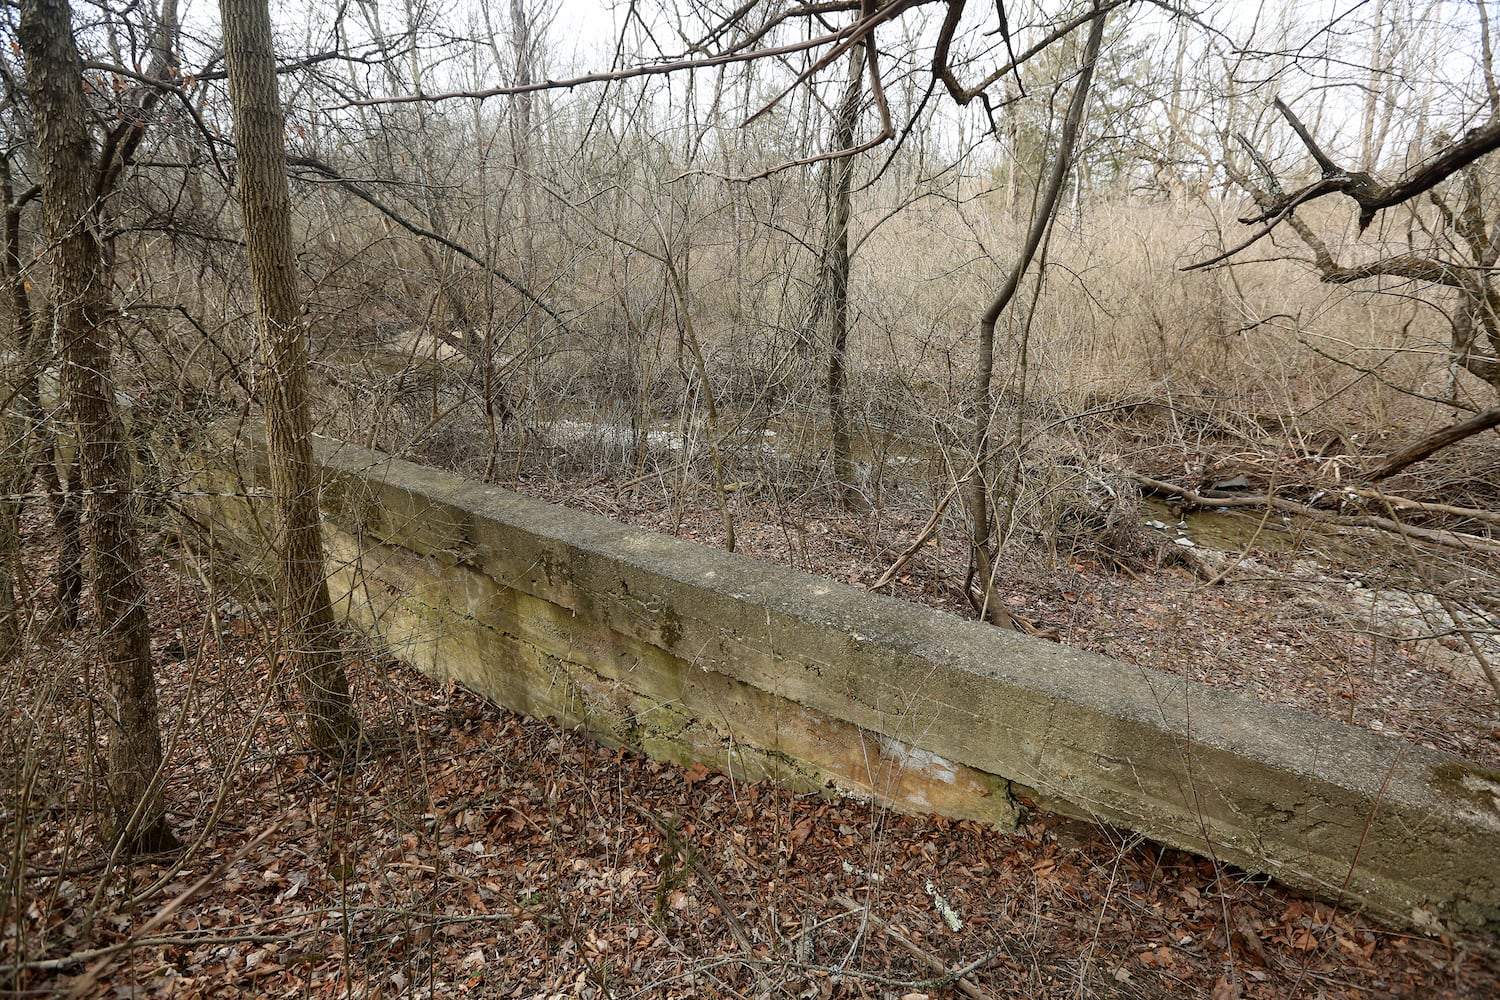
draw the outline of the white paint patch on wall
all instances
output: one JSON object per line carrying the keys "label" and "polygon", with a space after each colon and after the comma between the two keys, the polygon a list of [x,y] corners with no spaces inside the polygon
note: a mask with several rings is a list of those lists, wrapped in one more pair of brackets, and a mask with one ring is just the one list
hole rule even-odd
{"label": "white paint patch on wall", "polygon": [[892,737],[881,735],[879,743],[882,754],[905,768],[919,772],[928,777],[951,785],[957,782],[957,765],[935,753],[918,748],[913,748]]}

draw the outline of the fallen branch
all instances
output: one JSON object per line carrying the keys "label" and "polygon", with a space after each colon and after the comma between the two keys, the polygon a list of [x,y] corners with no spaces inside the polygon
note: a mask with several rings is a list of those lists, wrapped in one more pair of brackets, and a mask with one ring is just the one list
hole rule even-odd
{"label": "fallen branch", "polygon": [[1174,497],[1195,508],[1268,508],[1345,528],[1371,528],[1446,547],[1500,555],[1500,542],[1471,534],[1410,526],[1388,518],[1371,515],[1337,515],[1318,510],[1307,505],[1273,496],[1235,497],[1209,497],[1180,486],[1132,472],[1124,472],[1133,480],[1155,492]]}
{"label": "fallen branch", "polygon": [[213,933],[194,935],[184,934],[138,938],[108,946],[76,952],[57,958],[26,961],[0,968],[0,974],[12,976],[22,971],[56,972],[66,970],[102,957],[108,957],[127,949],[144,949],[167,946],[192,947],[249,943],[268,943],[285,944],[299,935],[317,932],[321,928],[310,928],[282,934],[233,934],[217,935]]}
{"label": "fallen branch", "polygon": [[1426,458],[1444,448],[1489,429],[1500,425],[1500,408],[1495,408],[1480,413],[1464,421],[1451,425],[1429,435],[1410,446],[1390,456],[1366,475],[1372,481],[1378,481]]}
{"label": "fallen branch", "polygon": [[1427,513],[1442,514],[1455,517],[1496,523],[1500,523],[1500,513],[1474,508],[1460,507],[1446,504],[1418,501],[1386,493],[1377,489],[1366,489],[1350,487],[1339,487],[1339,491],[1346,494],[1375,501],[1395,509],[1417,511]]}

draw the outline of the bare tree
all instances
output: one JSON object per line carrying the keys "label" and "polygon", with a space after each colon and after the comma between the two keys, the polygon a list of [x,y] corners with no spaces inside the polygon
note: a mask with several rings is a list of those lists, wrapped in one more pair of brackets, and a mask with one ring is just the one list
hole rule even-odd
{"label": "bare tree", "polygon": [[[166,819],[162,793],[162,749],[128,438],[118,405],[112,370],[109,252],[101,237],[106,209],[100,191],[128,158],[130,147],[116,144],[96,163],[88,128],[82,62],[74,41],[71,11],[67,0],[26,0],[21,4],[18,37],[25,59],[36,130],[42,204],[51,261],[56,324],[64,355],[63,380],[77,431],[82,483],[88,499],[87,534],[92,565],[92,590],[101,638],[107,691],[108,785],[112,817],[105,836],[134,851],[158,851],[177,845]],[[163,39],[151,70],[159,74],[165,67],[167,50]],[[163,24],[175,21],[175,2],[167,0]]]}
{"label": "bare tree", "polygon": [[266,0],[220,0],[239,166],[238,190],[263,348],[263,368],[259,391],[266,425],[273,500],[276,508],[281,575],[280,620],[284,648],[304,701],[311,745],[319,753],[335,758],[347,755],[357,743],[358,732],[325,575],[318,476],[311,449],[311,422],[306,384],[308,353],[291,236],[291,215],[286,166],[284,117],[279,98],[273,38]]}
{"label": "bare tree", "polygon": [[[867,507],[868,502],[856,483],[846,393],[851,257],[850,228],[855,157],[847,156],[828,162],[825,177],[826,216],[815,311],[826,331],[827,353],[826,389],[833,458],[835,486],[840,502],[848,509]],[[849,54],[847,82],[833,119],[830,147],[833,151],[853,148],[856,128],[863,100],[863,83],[866,61],[864,43],[853,48]]]}
{"label": "bare tree", "polygon": [[1053,219],[1072,163],[1103,38],[1107,9],[1097,8],[1082,52],[1082,62],[1049,172],[1018,259],[980,319],[979,349],[971,407],[975,423],[975,472],[967,484],[966,498],[971,536],[970,586],[965,589],[979,613],[996,624],[1011,626],[1013,621],[995,593],[999,536],[990,502],[991,454],[994,447],[992,424],[995,402],[992,387],[995,364],[995,330],[1000,317],[1013,301]]}

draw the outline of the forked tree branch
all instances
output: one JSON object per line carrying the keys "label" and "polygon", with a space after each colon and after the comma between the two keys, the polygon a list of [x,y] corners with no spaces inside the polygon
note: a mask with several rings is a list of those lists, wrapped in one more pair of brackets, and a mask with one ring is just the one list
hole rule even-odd
{"label": "forked tree branch", "polygon": [[1264,208],[1259,214],[1242,219],[1247,224],[1266,222],[1291,208],[1328,194],[1341,193],[1353,199],[1360,207],[1359,228],[1362,233],[1380,210],[1395,206],[1432,189],[1444,180],[1488,153],[1500,148],[1500,116],[1467,132],[1462,139],[1449,143],[1435,155],[1391,183],[1383,183],[1369,172],[1342,170],[1314,139],[1304,124],[1281,99],[1277,98],[1274,104],[1297,134],[1322,171],[1320,179]]}
{"label": "forked tree branch", "polygon": [[959,105],[966,105],[988,92],[989,88],[1052,45],[1079,28],[1131,0],[1099,0],[1092,7],[1052,28],[1049,32],[1003,65],[996,68],[971,88],[964,87],[957,78],[950,64],[952,43],[964,12],[964,0],[951,0],[933,52],[932,76],[944,84],[952,100]]}

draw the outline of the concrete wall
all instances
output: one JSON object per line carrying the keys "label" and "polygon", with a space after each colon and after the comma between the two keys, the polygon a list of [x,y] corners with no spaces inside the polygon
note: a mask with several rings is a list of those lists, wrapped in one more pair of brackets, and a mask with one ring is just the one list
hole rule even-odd
{"label": "concrete wall", "polygon": [[[1464,761],[1131,665],[968,621],[789,569],[577,513],[328,439],[316,449],[326,471],[325,512],[335,595],[350,618],[428,674],[459,681],[508,707],[582,727],[596,737],[678,762],[701,761],[748,780],[766,777],[799,789],[854,792],[895,806],[1014,826],[1019,800],[1131,830],[1407,924],[1500,928],[1500,774]],[[206,521],[230,550],[259,553],[256,501],[226,497],[203,502]]]}

